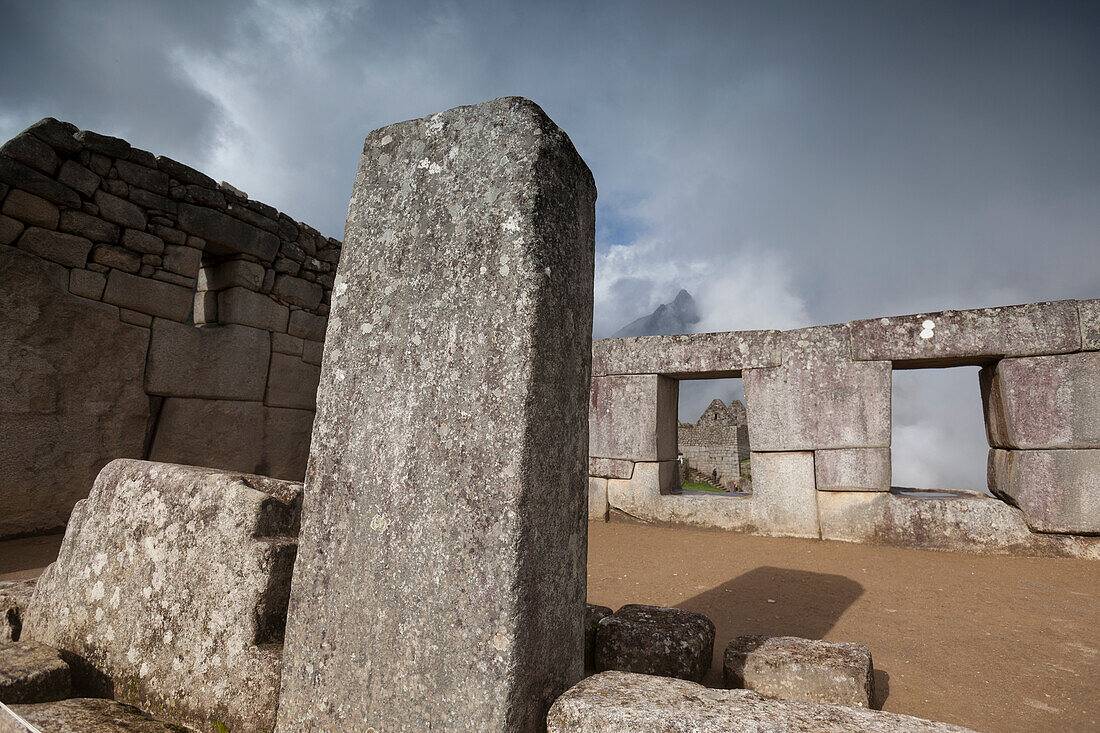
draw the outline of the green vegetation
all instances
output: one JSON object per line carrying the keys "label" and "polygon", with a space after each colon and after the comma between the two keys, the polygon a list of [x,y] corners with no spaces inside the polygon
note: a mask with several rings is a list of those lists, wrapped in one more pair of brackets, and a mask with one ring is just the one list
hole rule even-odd
{"label": "green vegetation", "polygon": [[724,490],[713,486],[707,483],[696,481],[692,481],[688,480],[683,483],[682,488],[685,490],[693,490],[720,493],[728,493]]}

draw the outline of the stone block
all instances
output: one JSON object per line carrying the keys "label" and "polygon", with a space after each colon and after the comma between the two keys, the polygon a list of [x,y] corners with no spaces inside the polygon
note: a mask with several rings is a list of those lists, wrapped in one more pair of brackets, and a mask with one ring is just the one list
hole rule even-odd
{"label": "stone block", "polygon": [[109,274],[103,300],[108,303],[158,317],[180,322],[186,322],[191,314],[194,295],[190,289],[167,283],[114,270]]}
{"label": "stone block", "polygon": [[[156,269],[151,276],[155,279],[193,289],[195,285],[195,278],[191,277],[187,277],[162,269]],[[143,259],[151,259],[155,261],[147,263],[154,266],[159,265],[158,257],[147,255]]]}
{"label": "stone block", "polygon": [[303,480],[308,459],[314,412],[309,410],[269,407],[264,407],[264,415],[262,449],[257,473],[287,480],[299,481]]}
{"label": "stone block", "polygon": [[753,449],[760,451],[794,451],[822,449],[889,447],[891,438],[891,397],[892,379],[890,362],[854,362],[850,356],[850,336],[846,325],[802,329],[784,333],[785,344],[782,367],[746,370],[743,375],[750,440]]}
{"label": "stone block", "polygon": [[217,314],[220,321],[224,323],[236,323],[275,332],[286,332],[289,315],[289,309],[265,295],[240,287],[234,287],[219,292]]}
{"label": "stone block", "polygon": [[164,250],[164,243],[162,239],[146,232],[133,229],[128,229],[123,232],[122,239],[122,244],[126,247],[140,253],[147,254],[160,255]]}
{"label": "stone block", "polygon": [[81,143],[74,137],[78,131],[75,125],[52,118],[44,118],[28,127],[25,131],[45,142],[56,151],[63,154],[73,154],[81,150]]}
{"label": "stone block", "polygon": [[805,703],[768,699],[752,691],[710,689],[690,681],[611,671],[592,676],[577,684],[555,702],[547,718],[547,733],[635,733],[639,731],[751,733],[778,733],[859,731],[863,733],[975,733],[962,727],[901,715],[842,705]]}
{"label": "stone block", "polygon": [[743,369],[779,366],[782,362],[782,334],[778,331],[741,331],[733,332],[605,339],[593,341],[593,376],[620,374],[661,374],[675,378],[740,377]]}
{"label": "stone block", "polygon": [[264,409],[262,402],[176,398],[166,398],[162,406],[149,454],[151,460],[250,473],[258,471],[263,459]]}
{"label": "stone block", "polygon": [[89,215],[83,212],[74,210],[67,210],[61,213],[58,228],[64,232],[88,238],[96,242],[115,243],[119,241],[120,230],[117,225]]}
{"label": "stone block", "polygon": [[62,267],[11,248],[0,248],[0,333],[0,413],[5,438],[0,443],[0,485],[4,486],[4,511],[0,516],[0,537],[63,527],[74,503],[85,495],[100,468],[114,456],[141,456],[149,417],[149,400],[141,387],[149,332],[119,322],[116,309],[68,294],[70,273]]}
{"label": "stone block", "polygon": [[217,313],[217,293],[206,291],[196,291],[193,304],[193,320],[196,325],[211,324],[217,324],[218,320]]}
{"label": "stone block", "polygon": [[6,216],[0,215],[0,244],[9,245],[16,241],[23,230],[24,226],[21,222]]}
{"label": "stone block", "polygon": [[187,204],[180,204],[178,212],[179,227],[187,233],[206,240],[206,251],[220,255],[248,254],[256,257],[265,262],[273,261],[279,246],[279,238],[270,232],[263,230],[216,210]]}
{"label": "stone block", "polygon": [[634,462],[630,460],[614,459],[593,457],[589,457],[589,475],[595,477],[627,479],[631,478],[633,472]]}
{"label": "stone block", "polygon": [[47,175],[52,175],[59,164],[59,158],[55,151],[47,144],[34,136],[23,132],[0,146],[0,155],[7,156],[31,167]]}
{"label": "stone block", "polygon": [[309,310],[315,309],[320,303],[324,293],[322,287],[316,283],[286,274],[280,274],[275,277],[272,293],[291,304]]}
{"label": "stone block", "polygon": [[153,323],[144,385],[147,393],[165,396],[252,401],[263,400],[270,355],[271,336],[267,331],[238,325],[213,325],[196,327],[158,318]]}
{"label": "stone block", "polygon": [[[505,98],[379,129],[366,138],[354,186],[333,300],[310,456],[311,509],[304,516],[287,632],[278,730],[369,728],[501,731],[541,729],[552,701],[583,675],[587,444],[586,417],[591,350],[595,186],[590,172],[566,136],[535,104],[521,98]],[[378,553],[386,545],[405,548],[401,553]]]}
{"label": "stone block", "polygon": [[1082,349],[1090,351],[1100,350],[1100,299],[1077,301],[1082,339]]}
{"label": "stone block", "polygon": [[1053,354],[1077,351],[1082,344],[1076,302],[1067,300],[992,308],[919,314],[852,322],[852,356],[858,360],[889,360],[902,367],[938,367],[965,365],[984,365],[993,360],[1005,357]]}
{"label": "stone block", "polygon": [[234,287],[242,287],[255,291],[260,291],[264,279],[265,269],[261,264],[244,260],[231,260],[209,267],[204,267],[199,274],[198,289],[204,290],[218,291]]}
{"label": "stone block", "polygon": [[165,172],[173,179],[181,183],[200,186],[210,189],[215,189],[218,185],[212,178],[186,165],[165,156],[157,156],[156,160],[159,169]]}
{"label": "stone block", "polygon": [[864,644],[845,642],[839,643],[793,637],[779,637],[751,635],[733,638],[725,648],[723,671],[727,687],[749,689],[771,698],[795,701],[842,704],[870,708],[874,695],[873,666],[870,650]]}
{"label": "stone block", "polygon": [[288,331],[291,335],[318,342],[324,342],[327,323],[326,317],[311,314],[303,311],[295,311],[290,314]]}
{"label": "stone block", "polygon": [[304,339],[281,333],[275,333],[271,335],[272,340],[271,344],[272,350],[277,353],[285,354],[302,357]]}
{"label": "stone block", "polygon": [[140,326],[144,328],[149,328],[152,323],[153,317],[147,314],[129,310],[124,308],[119,308],[119,318],[122,322]]}
{"label": "stone block", "polygon": [[89,261],[117,270],[133,274],[140,272],[142,265],[141,257],[128,249],[107,244],[97,244],[93,248],[89,257]]}
{"label": "stone block", "polygon": [[585,616],[585,669],[592,669],[595,665],[595,648],[596,638],[599,622],[603,619],[613,614],[613,610],[608,607],[586,603]]}
{"label": "stone block", "polygon": [[23,222],[28,225],[52,229],[57,228],[59,217],[59,210],[54,204],[38,196],[19,190],[12,190],[4,200],[2,210],[3,214]]}
{"label": "stone block", "polygon": [[[52,733],[117,733],[121,731],[127,733],[186,733],[187,729],[158,720],[135,707],[111,700],[98,698],[73,698],[55,702],[13,706],[11,711],[40,730]],[[31,732],[29,728],[16,728],[16,733]],[[0,731],[6,732],[0,720]]]}
{"label": "stone block", "polygon": [[606,521],[608,517],[608,482],[606,478],[599,478],[590,476],[588,479],[588,517],[589,521]]}
{"label": "stone block", "polygon": [[817,491],[889,491],[891,487],[892,469],[890,448],[867,448],[864,449],[815,450],[814,459]]}
{"label": "stone block", "polygon": [[124,227],[143,231],[147,223],[144,212],[137,206],[130,202],[104,191],[96,191],[93,197],[93,201],[99,208],[99,215],[104,219]]}
{"label": "stone block", "polygon": [[614,670],[700,681],[711,668],[715,631],[714,623],[705,615],[680,609],[634,604],[628,604],[598,623],[595,648],[595,667],[600,670]]}
{"label": "stone block", "polygon": [[71,694],[71,680],[70,669],[57,650],[39,643],[21,641],[17,642],[0,642],[0,701],[9,705],[23,703],[36,703],[54,701],[66,698]]}
{"label": "stone block", "polygon": [[202,255],[202,251],[197,249],[185,246],[166,245],[163,254],[163,265],[166,269],[184,276],[193,278],[199,276]]}
{"label": "stone block", "polygon": [[818,521],[816,481],[813,454],[808,452],[790,452],[762,453],[753,451],[751,457],[753,495],[749,501],[756,503],[753,513],[753,520],[757,527],[757,533],[775,536],[820,537]]}
{"label": "stone block", "polygon": [[225,473],[209,469],[120,459],[102,469],[88,498],[74,510],[56,562],[49,566],[39,581],[24,624],[24,635],[82,658],[80,676],[86,686],[113,692],[114,699],[157,712],[164,720],[202,730],[271,731],[279,686],[279,653],[268,645],[281,637],[300,510],[301,485],[253,475]]}
{"label": "stone block", "polygon": [[990,446],[1017,449],[1100,449],[1100,352],[1084,352],[1072,354],[1006,359],[982,370],[980,379]]}
{"label": "stone block", "polygon": [[69,292],[81,297],[98,300],[102,297],[106,284],[106,277],[99,273],[81,269],[72,269],[69,274]]}
{"label": "stone block", "polygon": [[92,171],[73,160],[66,160],[62,165],[58,175],[59,182],[77,191],[87,198],[91,198],[100,185],[101,181],[100,177]]}
{"label": "stone block", "polygon": [[22,580],[0,581],[0,643],[20,641],[22,623],[22,619],[34,590],[37,578]]}
{"label": "stone block", "polygon": [[69,208],[76,209],[81,207],[81,197],[69,187],[9,157],[0,155],[0,181],[8,184],[14,189],[20,189],[48,200],[56,204]]}
{"label": "stone block", "polygon": [[589,421],[589,455],[593,457],[648,461],[675,459],[677,450],[676,415],[678,396],[678,381],[666,377],[653,374],[594,377],[591,382]]}
{"label": "stone block", "polygon": [[120,138],[105,135],[85,130],[79,130],[74,136],[86,149],[113,158],[126,158],[130,151],[130,143]]}
{"label": "stone block", "polygon": [[989,452],[988,474],[991,491],[1020,508],[1030,528],[1036,532],[1050,533],[1093,534],[1100,533],[1100,450],[1041,450],[1009,451],[994,449]]}
{"label": "stone block", "polygon": [[169,175],[161,171],[124,160],[119,160],[114,163],[119,176],[125,182],[155,193],[166,195],[169,189]]}
{"label": "stone block", "polygon": [[324,346],[323,343],[314,341],[304,341],[302,357],[307,364],[318,365],[322,364]]}
{"label": "stone block", "polygon": [[87,262],[88,254],[92,247],[92,242],[85,238],[35,227],[25,229],[17,243],[18,248],[30,253],[68,267],[83,267]]}
{"label": "stone block", "polygon": [[320,367],[308,364],[298,357],[273,352],[270,362],[270,369],[267,376],[267,387],[263,402],[269,406],[294,408],[312,410],[316,408],[316,397],[320,373]]}

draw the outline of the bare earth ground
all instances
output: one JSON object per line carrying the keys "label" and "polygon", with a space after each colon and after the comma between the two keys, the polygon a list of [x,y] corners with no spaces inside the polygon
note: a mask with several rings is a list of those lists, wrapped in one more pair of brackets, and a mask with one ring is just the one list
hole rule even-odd
{"label": "bare earth ground", "polygon": [[[884,709],[968,726],[984,733],[1019,731],[1100,731],[1100,563],[1077,560],[979,556],[805,540],[765,538],[719,532],[613,523],[589,524],[588,600],[615,608],[631,602],[676,606],[708,614],[717,625],[715,656],[707,684],[720,687],[722,654],[726,641],[740,634],[790,635],[865,643],[870,646],[875,663],[879,702]],[[0,581],[35,576],[57,555],[61,534],[0,543]]]}

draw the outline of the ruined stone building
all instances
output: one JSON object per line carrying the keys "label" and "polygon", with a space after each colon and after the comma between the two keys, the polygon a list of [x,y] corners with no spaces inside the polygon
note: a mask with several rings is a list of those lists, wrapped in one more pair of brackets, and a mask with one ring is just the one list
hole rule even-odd
{"label": "ruined stone building", "polygon": [[733,400],[728,407],[719,399],[714,399],[695,423],[678,423],[678,448],[685,473],[695,472],[709,478],[722,488],[733,488],[735,480],[745,474],[743,462],[750,458],[748,428],[745,407],[741,401]]}

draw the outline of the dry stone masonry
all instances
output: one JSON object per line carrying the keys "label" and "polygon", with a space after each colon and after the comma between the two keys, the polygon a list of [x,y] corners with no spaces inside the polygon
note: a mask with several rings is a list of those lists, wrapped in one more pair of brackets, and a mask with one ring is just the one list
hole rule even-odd
{"label": "dry stone masonry", "polygon": [[99,471],[111,458],[142,458],[236,470],[300,480],[304,475],[328,306],[341,243],[174,160],[135,148],[126,142],[45,118],[0,147],[0,420],[7,436],[0,450],[0,479],[7,488],[0,537],[60,528]]}
{"label": "dry stone masonry", "polygon": [[718,399],[714,399],[695,423],[680,423],[678,427],[678,449],[683,471],[702,474],[718,486],[728,489],[739,487],[744,474],[742,461],[749,462],[750,456],[746,409],[740,401],[734,400],[728,406]]}

